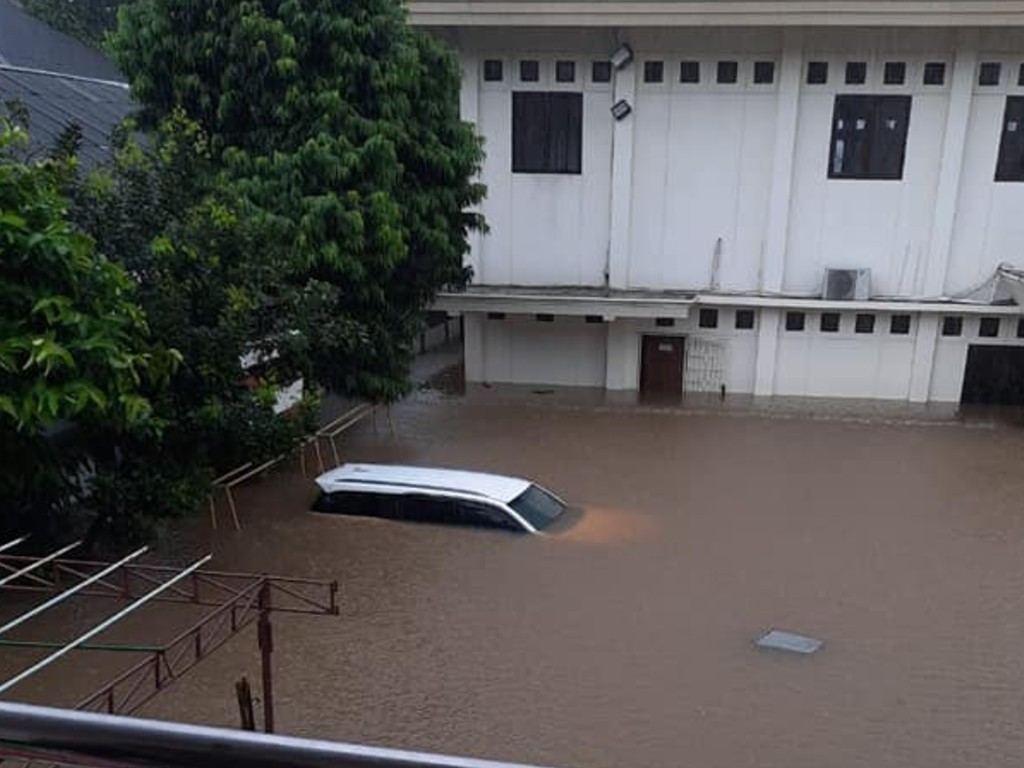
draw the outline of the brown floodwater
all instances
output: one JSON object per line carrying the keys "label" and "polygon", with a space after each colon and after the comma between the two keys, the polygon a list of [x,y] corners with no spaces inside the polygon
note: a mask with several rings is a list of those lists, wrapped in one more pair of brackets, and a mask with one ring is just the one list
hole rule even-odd
{"label": "brown floodwater", "polygon": [[[277,474],[240,492],[244,531],[211,533],[196,520],[196,548],[213,548],[217,569],[264,571],[340,581],[340,617],[277,617],[275,667],[280,732],[551,765],[602,768],[682,766],[728,768],[1020,766],[1024,753],[1024,433],[1014,428],[848,418],[822,419],[566,405],[563,401],[483,395],[453,400],[422,395],[395,409],[396,436],[363,423],[343,444],[346,458],[465,467],[533,477],[583,509],[577,524],[553,536],[531,536],[309,514],[314,488],[296,472]],[[149,705],[143,715],[235,726],[234,680],[243,673],[259,681],[254,633],[251,629]],[[68,704],[129,660],[90,652],[19,688],[17,699]],[[826,644],[815,656],[799,657],[757,650],[752,642],[771,626],[821,638]],[[111,638],[167,638],[192,609],[155,609]],[[38,655],[3,650],[0,672],[23,666]],[[87,625],[92,607],[61,616],[63,633]]]}

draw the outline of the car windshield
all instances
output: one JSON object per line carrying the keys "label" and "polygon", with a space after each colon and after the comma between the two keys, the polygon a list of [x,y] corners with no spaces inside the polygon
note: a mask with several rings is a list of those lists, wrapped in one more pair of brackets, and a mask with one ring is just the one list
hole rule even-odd
{"label": "car windshield", "polygon": [[510,507],[537,530],[545,528],[565,510],[565,505],[551,494],[539,486],[531,484],[525,491],[509,503]]}

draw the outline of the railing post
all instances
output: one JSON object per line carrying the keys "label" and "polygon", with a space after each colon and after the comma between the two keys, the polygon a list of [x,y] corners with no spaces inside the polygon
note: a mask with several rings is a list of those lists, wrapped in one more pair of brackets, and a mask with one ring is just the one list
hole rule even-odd
{"label": "railing post", "polygon": [[264,731],[269,734],[274,732],[273,686],[272,671],[272,656],[273,646],[272,627],[270,617],[271,601],[269,580],[265,576],[260,588],[258,601],[259,607],[258,634],[259,647],[261,652],[262,694],[264,717]]}

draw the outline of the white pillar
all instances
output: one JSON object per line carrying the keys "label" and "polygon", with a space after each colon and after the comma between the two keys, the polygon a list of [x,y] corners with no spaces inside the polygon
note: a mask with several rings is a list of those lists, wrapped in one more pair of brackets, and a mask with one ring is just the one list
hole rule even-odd
{"label": "white pillar", "polygon": [[[480,59],[474,53],[461,53],[460,57],[461,75],[460,102],[460,115],[462,120],[471,124],[476,128],[479,119]],[[475,275],[479,273],[481,242],[481,232],[473,231],[468,234],[467,239],[469,250],[463,257],[464,264],[471,267]],[[476,213],[480,210],[479,206],[472,206],[469,211]]]}
{"label": "white pillar", "polygon": [[[974,81],[978,60],[977,30],[962,30],[959,34],[955,53],[935,204],[922,292],[927,297],[936,297],[944,294],[959,195]],[[919,318],[913,353],[909,398],[911,402],[927,402],[930,394],[932,371],[938,334],[939,316],[922,314]]]}
{"label": "white pillar", "polygon": [[465,313],[464,318],[464,357],[465,379],[469,382],[480,382],[485,381],[484,338],[484,325],[487,321],[484,314],[478,313]]}
{"label": "white pillar", "polygon": [[959,34],[952,72],[949,105],[946,119],[940,169],[923,290],[925,297],[936,297],[944,293],[957,205],[960,190],[963,162],[975,74],[978,61],[977,30],[964,30]]}
{"label": "white pillar", "polygon": [[[609,250],[608,257],[608,283],[611,288],[628,288],[633,162],[634,123],[636,112],[614,122],[612,137],[612,153]],[[638,67],[635,62],[631,62],[622,69],[614,72],[613,104],[624,99],[635,109],[636,80]],[[615,120],[609,113],[606,119]]]}
{"label": "white pillar", "polygon": [[919,316],[917,332],[914,342],[910,383],[908,398],[910,402],[923,403],[928,401],[931,388],[931,381],[940,319],[937,314],[923,314]]}
{"label": "white pillar", "polygon": [[773,308],[764,308],[759,313],[754,392],[755,396],[769,396],[774,395],[775,375],[780,325],[782,310]]}
{"label": "white pillar", "polygon": [[760,278],[761,289],[766,292],[780,292],[783,287],[795,149],[799,107],[799,96],[803,73],[803,34],[801,30],[787,29],[784,33],[783,49],[780,70],[769,208]]}

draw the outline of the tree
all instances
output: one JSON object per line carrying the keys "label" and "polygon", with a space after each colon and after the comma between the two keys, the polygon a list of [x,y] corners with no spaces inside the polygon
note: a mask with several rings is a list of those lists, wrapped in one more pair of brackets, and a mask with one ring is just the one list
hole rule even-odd
{"label": "tree", "polygon": [[98,50],[102,47],[105,34],[116,27],[117,10],[126,0],[25,0],[25,7],[32,14],[49,25],[69,35]]}
{"label": "tree", "polygon": [[25,132],[0,119],[0,496],[8,506],[0,520],[2,532],[51,529],[60,522],[60,513],[83,485],[85,454],[74,447],[98,434],[151,432],[157,429],[147,391],[155,391],[169,379],[177,356],[151,342],[145,316],[135,300],[133,283],[122,268],[96,253],[93,240],[72,228],[60,190],[69,177],[68,165],[57,160],[23,162],[18,153],[28,144]]}
{"label": "tree", "polygon": [[142,106],[141,121],[150,127],[179,107],[209,135],[211,163],[223,172],[222,181],[249,208],[257,242],[270,259],[283,265],[287,285],[309,300],[294,307],[297,315],[310,314],[300,335],[291,334],[288,353],[301,354],[320,381],[349,393],[391,402],[407,390],[413,338],[423,310],[440,287],[463,285],[469,275],[462,265],[468,231],[482,222],[467,210],[482,198],[483,188],[474,182],[483,155],[478,138],[458,116],[459,71],[455,59],[440,43],[409,28],[398,0],[332,0],[181,3],[170,0],[149,0],[122,9],[112,47]]}
{"label": "tree", "polygon": [[[316,405],[311,399],[288,418],[273,413],[273,385],[290,382],[305,372],[278,351],[288,343],[277,334],[279,328],[302,328],[303,319],[291,310],[301,302],[282,281],[282,269],[271,253],[259,248],[248,209],[212,168],[206,136],[194,122],[175,110],[141,144],[135,141],[129,126],[119,136],[112,165],[89,174],[73,186],[72,220],[95,237],[100,251],[130,272],[154,337],[180,351],[182,363],[152,405],[164,428],[158,436],[136,434],[118,443],[117,461],[98,468],[94,498],[108,532],[120,538],[146,538],[159,521],[194,511],[209,491],[210,479],[246,461],[258,462],[288,451],[311,429]],[[263,358],[256,389],[245,383],[253,370],[244,370],[242,360],[249,356]]]}

